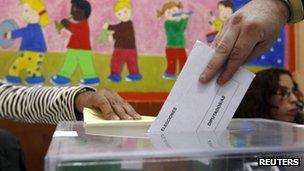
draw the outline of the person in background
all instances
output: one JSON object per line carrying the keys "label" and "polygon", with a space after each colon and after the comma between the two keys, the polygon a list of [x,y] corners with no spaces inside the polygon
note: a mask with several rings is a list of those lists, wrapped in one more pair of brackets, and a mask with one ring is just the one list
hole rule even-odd
{"label": "person in background", "polygon": [[212,46],[215,50],[213,57],[200,76],[200,80],[202,83],[206,83],[213,79],[216,74],[221,71],[221,73],[217,80],[220,85],[224,84],[231,79],[233,75],[243,63],[261,54],[270,48],[286,23],[293,23],[301,21],[304,17],[303,2],[300,0],[252,0],[242,8],[234,13],[225,23],[222,30],[218,34],[212,44]]}
{"label": "person in background", "polygon": [[236,118],[263,118],[296,123],[300,124],[304,124],[304,119],[302,115],[303,100],[303,96],[297,85],[293,79],[289,71],[282,69],[271,68],[273,69],[267,69],[256,73],[256,76],[253,81],[241,103],[234,116]]}
{"label": "person in background", "polygon": [[20,144],[16,136],[11,133],[7,131],[3,130],[0,129],[0,171],[24,171],[26,170],[25,159],[24,153]]}

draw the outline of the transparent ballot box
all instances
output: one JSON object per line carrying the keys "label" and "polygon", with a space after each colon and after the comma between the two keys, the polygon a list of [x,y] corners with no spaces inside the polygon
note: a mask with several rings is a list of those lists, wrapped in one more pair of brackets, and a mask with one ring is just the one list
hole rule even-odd
{"label": "transparent ballot box", "polygon": [[[182,170],[253,170],[304,170],[302,157],[304,153],[304,126],[290,123],[260,119],[233,119],[228,127],[226,131],[212,132],[180,133],[168,134],[146,134],[148,127],[131,127],[127,126],[121,127],[117,126],[110,129],[101,127],[96,127],[88,128],[83,126],[83,122],[63,122],[58,125],[45,158],[45,171],[78,171],[83,170],[88,171],[103,170],[107,171],[134,170],[159,171]],[[298,159],[299,161],[298,165],[293,163],[281,163],[274,159],[291,160]],[[258,162],[262,159],[270,160],[270,165],[262,165]]]}

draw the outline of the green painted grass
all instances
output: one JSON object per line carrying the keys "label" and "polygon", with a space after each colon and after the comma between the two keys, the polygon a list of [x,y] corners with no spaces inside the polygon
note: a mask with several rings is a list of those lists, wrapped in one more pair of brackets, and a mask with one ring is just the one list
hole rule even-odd
{"label": "green painted grass", "polygon": [[[98,87],[107,87],[120,92],[168,92],[173,87],[174,81],[162,79],[162,75],[165,70],[166,64],[166,60],[162,57],[153,56],[149,56],[139,57],[139,65],[140,71],[143,76],[143,80],[135,82],[128,82],[123,79],[129,74],[125,65],[122,74],[123,80],[118,83],[114,83],[107,80],[107,78],[110,73],[110,55],[102,54],[94,54],[94,62],[96,71],[102,82]],[[65,58],[65,55],[62,53],[47,53],[42,67],[42,72],[45,77],[48,81],[44,85],[51,85],[49,79],[54,75],[58,73],[61,68]],[[17,54],[16,52],[0,52],[0,58],[1,60],[0,65],[1,69],[0,76],[1,80],[8,72],[9,68],[16,58]],[[82,78],[82,74],[79,66],[75,71],[75,72],[72,78],[72,85],[78,85],[78,81]],[[25,72],[21,74],[21,77],[26,78]]]}
{"label": "green painted grass", "polygon": [[[128,75],[126,66],[125,65],[122,74],[123,80],[118,83],[114,83],[107,80],[107,78],[110,73],[110,54],[94,54],[94,62],[96,71],[102,82],[101,83],[98,88],[105,87],[121,92],[169,92],[175,82],[171,80],[165,80],[161,78],[165,70],[166,66],[166,61],[164,57],[154,56],[139,56],[139,65],[140,71],[143,76],[143,80],[136,82],[128,82],[123,79]],[[42,71],[47,81],[46,81],[45,85],[51,85],[49,79],[54,75],[58,73],[61,68],[65,58],[65,55],[62,53],[47,53],[44,62]],[[5,52],[1,51],[0,54],[0,58],[1,60],[0,65],[1,69],[0,74],[0,80],[4,77],[8,71],[9,68],[16,58],[18,52]],[[72,78],[72,85],[78,85],[78,81],[82,78],[82,74],[79,66],[75,71],[75,72]],[[266,68],[260,67],[247,67],[250,71],[255,72],[259,71]],[[25,72],[21,73],[21,77],[25,79],[26,75]]]}

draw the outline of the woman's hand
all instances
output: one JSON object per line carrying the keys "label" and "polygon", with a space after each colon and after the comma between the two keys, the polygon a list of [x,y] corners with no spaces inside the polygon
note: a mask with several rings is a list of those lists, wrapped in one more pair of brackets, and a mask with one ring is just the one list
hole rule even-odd
{"label": "woman's hand", "polygon": [[82,112],[84,107],[85,107],[101,111],[102,116],[104,119],[111,120],[137,120],[141,119],[141,117],[128,102],[127,102],[115,92],[109,89],[103,88],[102,89],[95,91],[97,92],[92,91],[88,91],[77,95],[75,101],[76,109],[80,112]]}

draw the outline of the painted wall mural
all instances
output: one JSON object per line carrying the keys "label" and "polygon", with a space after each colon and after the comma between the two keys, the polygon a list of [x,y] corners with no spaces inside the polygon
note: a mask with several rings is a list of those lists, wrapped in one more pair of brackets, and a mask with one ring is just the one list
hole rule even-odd
{"label": "painted wall mural", "polygon": [[[156,0],[152,2],[148,0],[68,0],[64,1],[42,0],[0,0],[2,14],[0,18],[0,67],[0,79],[13,84],[22,84],[31,86],[40,85],[53,85],[57,86],[76,85],[87,85],[99,87],[108,87],[121,92],[169,92],[187,58],[188,54],[196,40],[200,40],[206,43],[211,43],[225,21],[236,9],[245,4],[247,0],[223,0],[219,1],[209,0],[194,0],[190,1],[184,0],[177,1],[171,0]],[[281,67],[285,66],[286,34],[284,30],[270,51],[255,60],[247,64],[255,67]]]}

